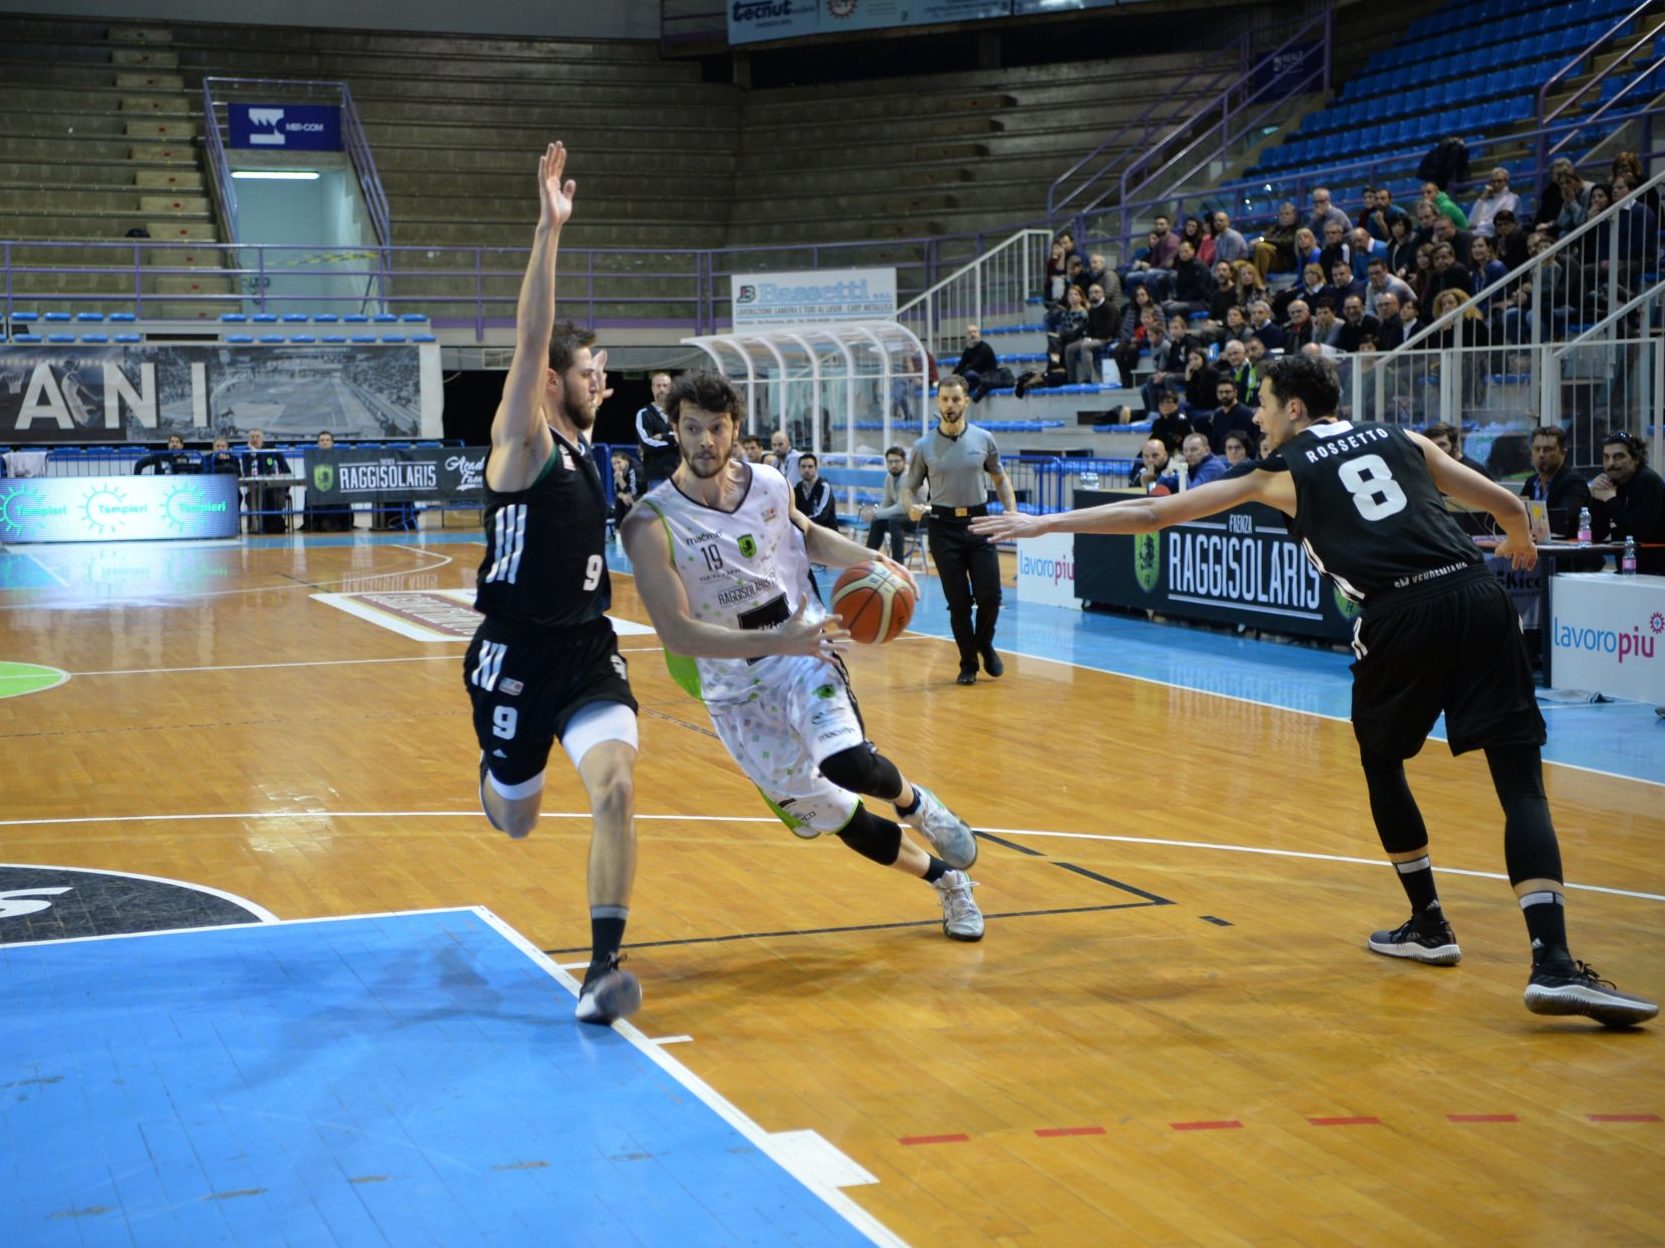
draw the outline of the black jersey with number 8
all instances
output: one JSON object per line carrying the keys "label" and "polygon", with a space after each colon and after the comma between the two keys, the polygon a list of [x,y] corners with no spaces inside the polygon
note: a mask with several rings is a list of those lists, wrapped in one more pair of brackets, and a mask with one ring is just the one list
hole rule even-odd
{"label": "black jersey with number 8", "polygon": [[533,485],[522,491],[503,493],[488,488],[484,522],[486,553],[478,571],[476,606],[488,619],[546,627],[572,627],[601,617],[610,605],[610,583],[605,558],[607,508],[602,483],[590,453],[555,434],[551,458]]}
{"label": "black jersey with number 8", "polygon": [[1331,576],[1342,591],[1356,602],[1369,603],[1396,592],[1437,582],[1481,563],[1481,556],[1472,539],[1457,525],[1435,483],[1421,448],[1403,430],[1382,424],[1335,421],[1311,425],[1282,446],[1261,468],[1290,471],[1296,494],[1296,514],[1288,526],[1319,570]]}

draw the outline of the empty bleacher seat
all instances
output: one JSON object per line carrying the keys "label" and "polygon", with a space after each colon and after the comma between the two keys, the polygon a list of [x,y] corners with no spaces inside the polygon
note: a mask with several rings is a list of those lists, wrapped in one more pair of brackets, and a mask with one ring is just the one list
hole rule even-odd
{"label": "empty bleacher seat", "polygon": [[222,313],[218,319],[224,323],[246,323],[248,319],[247,315],[240,313]]}
{"label": "empty bleacher seat", "polygon": [[75,314],[75,321],[79,323],[102,323],[104,320],[104,314],[99,312],[80,312]]}

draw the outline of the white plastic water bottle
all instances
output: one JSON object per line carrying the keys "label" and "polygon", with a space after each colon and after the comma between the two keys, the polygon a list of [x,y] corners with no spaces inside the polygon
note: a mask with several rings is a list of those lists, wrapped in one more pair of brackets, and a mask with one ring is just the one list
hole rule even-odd
{"label": "white plastic water bottle", "polygon": [[1592,525],[1590,512],[1588,507],[1582,507],[1579,512],[1577,532],[1577,541],[1581,544],[1589,544],[1592,539]]}
{"label": "white plastic water bottle", "polygon": [[1183,493],[1188,489],[1188,463],[1182,459],[1176,466],[1176,471],[1178,492]]}
{"label": "white plastic water bottle", "polygon": [[1634,575],[1637,570],[1636,548],[1634,536],[1626,535],[1620,565],[1620,574]]}

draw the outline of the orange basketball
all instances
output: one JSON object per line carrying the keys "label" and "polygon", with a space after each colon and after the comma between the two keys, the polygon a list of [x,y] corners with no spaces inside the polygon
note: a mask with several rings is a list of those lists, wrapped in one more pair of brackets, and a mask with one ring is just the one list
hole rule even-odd
{"label": "orange basketball", "polygon": [[831,605],[854,641],[864,644],[882,644],[892,640],[906,629],[916,605],[916,596],[908,581],[881,563],[863,562],[848,567],[839,577],[833,590]]}

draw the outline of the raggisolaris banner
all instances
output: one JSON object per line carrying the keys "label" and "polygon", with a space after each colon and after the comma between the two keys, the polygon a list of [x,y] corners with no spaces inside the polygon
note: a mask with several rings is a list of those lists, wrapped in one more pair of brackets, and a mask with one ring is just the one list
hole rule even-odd
{"label": "raggisolaris banner", "polygon": [[363,450],[339,447],[333,450],[309,449],[306,454],[306,481],[308,503],[312,506],[365,502],[384,503],[484,500],[484,466],[490,447],[393,447]]}

